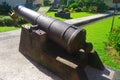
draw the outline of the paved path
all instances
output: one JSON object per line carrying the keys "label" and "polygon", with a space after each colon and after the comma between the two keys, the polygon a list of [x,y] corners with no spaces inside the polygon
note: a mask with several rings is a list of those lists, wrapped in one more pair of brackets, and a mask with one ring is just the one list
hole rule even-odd
{"label": "paved path", "polygon": [[[0,80],[61,80],[61,79],[47,70],[41,66],[39,64],[39,67],[36,63],[32,62],[31,62],[28,60],[18,51],[20,38],[20,30],[17,30],[8,32],[2,33],[0,33]],[[35,64],[37,65],[32,65]]]}
{"label": "paved path", "polygon": [[[30,61],[23,56],[19,51],[18,48],[19,48],[20,34],[20,30],[16,30],[12,31],[0,33],[0,80],[63,80],[57,76],[49,71],[45,69],[45,68],[40,65],[39,65],[32,61]],[[120,73],[119,72],[115,73],[115,70],[113,70],[109,68],[105,67],[107,68],[103,71],[100,71],[96,69],[94,69],[88,66],[88,67],[85,68],[85,70],[89,79],[89,80],[120,80],[119,75]],[[114,78],[114,76],[117,76],[115,77],[119,79],[115,79]]]}
{"label": "paved path", "polygon": [[113,11],[111,11],[101,14],[99,14],[91,16],[84,17],[75,19],[66,20],[65,22],[71,24],[79,26],[82,25],[87,24],[91,22],[93,22],[97,20],[99,20],[112,15],[113,13]]}

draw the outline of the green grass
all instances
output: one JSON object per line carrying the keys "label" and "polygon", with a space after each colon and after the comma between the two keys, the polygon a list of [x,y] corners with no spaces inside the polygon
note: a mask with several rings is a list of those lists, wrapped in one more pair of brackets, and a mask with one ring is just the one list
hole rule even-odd
{"label": "green grass", "polygon": [[4,32],[14,30],[19,29],[19,27],[11,26],[0,26],[0,32]]}
{"label": "green grass", "polygon": [[[107,42],[107,36],[110,31],[111,27],[112,20],[112,16],[111,18],[108,18],[95,23],[90,25],[87,25],[85,28],[87,32],[87,42],[92,42],[95,50],[97,51],[103,63],[114,68],[119,69],[120,69],[120,66],[119,65],[115,63],[116,62],[112,60],[109,56],[106,50],[105,49],[106,45],[105,47],[105,42]],[[115,18],[115,22],[114,27],[120,26],[120,18],[119,20],[117,15]]]}
{"label": "green grass", "polygon": [[[71,13],[71,19],[84,17],[86,16],[90,16],[95,14],[96,13],[83,12],[73,12],[75,13]],[[55,12],[48,12],[47,15],[57,19],[62,20],[63,21],[68,19],[56,17],[54,16]]]}

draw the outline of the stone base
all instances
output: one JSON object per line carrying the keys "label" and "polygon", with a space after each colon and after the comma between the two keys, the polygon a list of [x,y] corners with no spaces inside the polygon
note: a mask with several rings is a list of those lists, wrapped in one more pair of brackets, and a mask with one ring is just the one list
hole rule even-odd
{"label": "stone base", "polygon": [[[44,31],[40,30],[39,27],[30,27],[25,28],[22,28],[20,43],[19,47],[19,51],[25,56],[29,57],[36,62],[39,63],[56,74],[60,76],[63,80],[88,80],[88,79],[84,70],[84,69],[87,65],[88,64],[96,68],[100,69],[104,69],[104,67],[101,62],[98,56],[94,56],[93,54],[94,59],[89,58],[89,56],[91,57],[92,55],[88,55],[88,54],[82,51],[75,52],[77,53],[75,54],[71,54],[67,53],[64,49],[49,39]],[[94,62],[95,64],[90,63],[93,61],[87,61],[89,60],[98,60],[98,61]],[[95,65],[96,63],[97,62],[97,66]],[[93,53],[88,53],[91,54]],[[97,54],[96,52],[95,54]],[[102,67],[99,67],[100,66]]]}
{"label": "stone base", "polygon": [[55,13],[55,16],[58,17],[69,19],[70,19],[70,13],[68,12],[59,12]]}

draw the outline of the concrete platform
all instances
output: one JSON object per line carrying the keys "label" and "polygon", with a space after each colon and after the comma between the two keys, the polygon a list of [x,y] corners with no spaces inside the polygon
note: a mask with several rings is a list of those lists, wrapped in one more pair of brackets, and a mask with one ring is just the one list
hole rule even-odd
{"label": "concrete platform", "polygon": [[98,20],[108,17],[112,15],[113,15],[113,11],[110,11],[103,13],[90,16],[83,17],[81,18],[71,19],[64,21],[67,23],[72,24],[78,26],[84,25]]}
{"label": "concrete platform", "polygon": [[[17,30],[8,32],[0,33],[0,80],[62,80],[62,79],[48,70],[42,66],[29,59],[25,58],[18,50],[20,37],[20,30]],[[104,71],[99,71],[101,70],[94,69],[88,66],[88,67],[85,68],[85,70],[89,79],[90,80],[120,80],[119,76],[118,76],[120,73],[118,70],[116,74],[116,71],[111,69],[107,67],[106,68]]]}

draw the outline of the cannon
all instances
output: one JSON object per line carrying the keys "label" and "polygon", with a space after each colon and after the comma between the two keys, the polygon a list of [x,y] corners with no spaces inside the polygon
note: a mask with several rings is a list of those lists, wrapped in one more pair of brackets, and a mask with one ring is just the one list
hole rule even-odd
{"label": "cannon", "polygon": [[16,6],[18,7],[14,7],[16,8],[14,9],[16,13],[24,18],[28,21],[32,23],[33,24],[38,25],[41,27],[39,28],[46,32],[49,37],[50,38],[55,42],[61,46],[65,49],[70,53],[73,53],[77,51],[84,46],[82,46],[85,42],[85,30],[66,23],[52,18],[47,16],[43,14],[41,14],[29,9],[22,6]]}
{"label": "cannon", "polygon": [[14,10],[16,14],[21,16],[28,21],[33,24],[33,26],[23,27],[22,27],[20,40],[19,51],[26,57],[31,61],[31,59],[38,63],[42,64],[44,66],[58,75],[64,80],[88,80],[87,76],[84,70],[84,68],[88,65],[101,70],[105,69],[101,61],[98,56],[96,51],[93,50],[93,46],[92,43],[90,43],[86,42],[86,31],[81,27],[77,27],[61,21],[55,19],[47,16],[43,14],[39,13],[38,13],[23,6],[19,5],[14,8]]}

